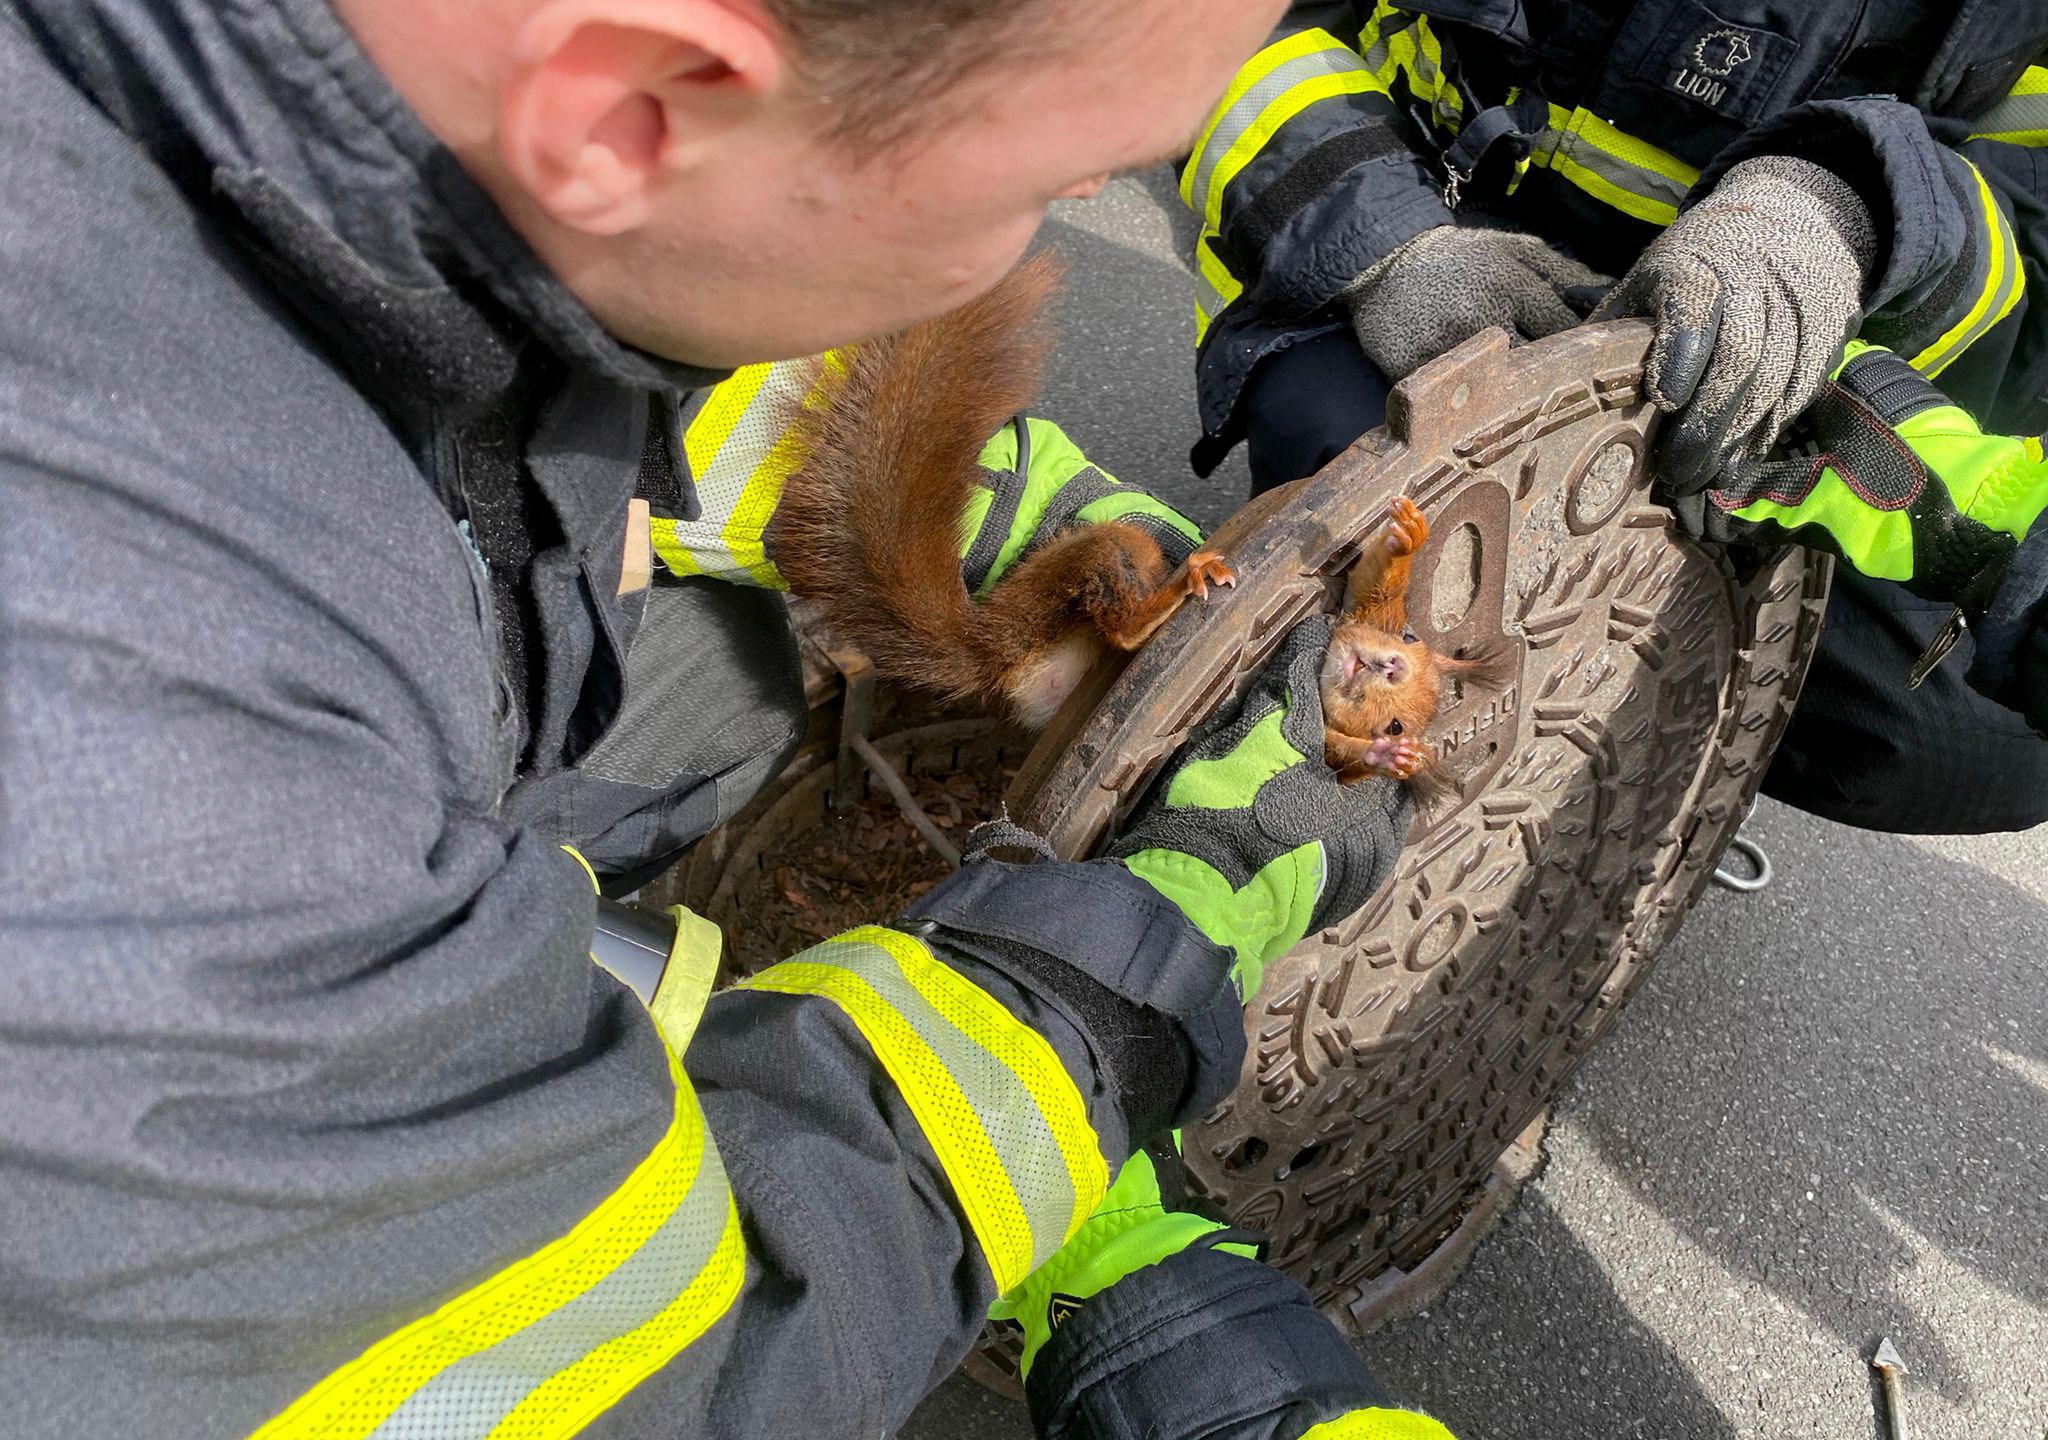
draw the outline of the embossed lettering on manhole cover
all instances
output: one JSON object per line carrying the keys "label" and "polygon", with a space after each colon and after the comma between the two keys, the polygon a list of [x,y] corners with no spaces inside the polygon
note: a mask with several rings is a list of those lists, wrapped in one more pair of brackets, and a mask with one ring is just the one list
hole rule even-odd
{"label": "embossed lettering on manhole cover", "polygon": [[1274,1259],[1309,1283],[1322,1302],[1349,1303],[1386,1271],[1411,1269],[1454,1229],[1495,1160],[1544,1106],[1626,1000],[1701,889],[1742,817],[1786,721],[1820,625],[1827,567],[1802,551],[1736,557],[1686,542],[1649,498],[1645,461],[1652,411],[1638,393],[1648,327],[1627,323],[1584,328],[1512,351],[1498,332],[1477,338],[1397,387],[1388,423],[1316,477],[1256,502],[1218,534],[1241,578],[1219,601],[1185,608],[1147,649],[1053,727],[1020,777],[1011,808],[1068,855],[1091,852],[1198,720],[1264,659],[1295,619],[1333,602],[1342,575],[1397,493],[1412,495],[1433,523],[1411,593],[1410,618],[1422,639],[1447,650],[1506,635],[1520,647],[1519,676],[1502,691],[1449,695],[1430,739],[1465,771],[1462,799],[1414,833],[1393,880],[1366,909],[1275,962],[1246,1018],[1250,1057],[1235,1095],[1183,1135],[1193,1177],[1240,1222],[1271,1235]]}

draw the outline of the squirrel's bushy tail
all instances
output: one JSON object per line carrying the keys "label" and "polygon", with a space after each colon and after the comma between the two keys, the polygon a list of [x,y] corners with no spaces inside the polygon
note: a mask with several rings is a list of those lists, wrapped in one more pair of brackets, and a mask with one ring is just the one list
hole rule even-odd
{"label": "squirrel's bushy tail", "polygon": [[882,673],[960,698],[987,697],[1001,681],[1004,665],[960,579],[959,522],[977,478],[977,458],[991,436],[1035,397],[1052,338],[1047,308],[1061,276],[1059,264],[1043,254],[1024,263],[984,296],[950,313],[844,351],[844,367],[828,366],[820,391],[791,422],[807,457],[785,484],[770,536],[775,563],[795,593],[818,606],[834,632],[866,653]]}

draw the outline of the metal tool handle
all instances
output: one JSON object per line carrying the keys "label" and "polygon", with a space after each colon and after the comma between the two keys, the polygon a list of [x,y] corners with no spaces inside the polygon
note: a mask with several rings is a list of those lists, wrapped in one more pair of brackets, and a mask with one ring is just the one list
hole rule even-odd
{"label": "metal tool handle", "polygon": [[676,925],[666,913],[641,909],[600,897],[590,949],[592,959],[636,993],[644,1004],[652,1004],[675,943]]}

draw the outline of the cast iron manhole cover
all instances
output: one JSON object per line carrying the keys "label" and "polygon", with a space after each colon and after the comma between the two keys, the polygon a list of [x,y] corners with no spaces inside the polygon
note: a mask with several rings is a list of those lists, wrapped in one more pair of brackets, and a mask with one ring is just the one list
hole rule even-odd
{"label": "cast iron manhole cover", "polygon": [[1649,328],[1630,322],[1584,328],[1512,350],[1498,331],[1477,338],[1401,384],[1388,422],[1315,477],[1262,499],[1218,533],[1240,583],[1182,611],[1119,675],[1099,675],[1041,741],[1012,792],[1012,812],[1069,856],[1091,853],[1179,743],[1312,607],[1334,608],[1340,579],[1397,494],[1411,495],[1433,524],[1411,591],[1410,618],[1421,638],[1446,651],[1506,635],[1520,647],[1519,677],[1503,691],[1449,696],[1429,739],[1468,772],[1461,798],[1414,834],[1393,880],[1364,912],[1307,940],[1273,965],[1246,1016],[1249,1062],[1235,1095],[1182,1136],[1194,1177],[1237,1221],[1272,1237],[1273,1259],[1309,1284],[1321,1303],[1374,1309],[1390,1272],[1413,1271],[1460,1223],[1504,1150],[1528,1127],[1621,1009],[1702,889],[1746,810],[1789,714],[1820,626],[1828,568],[1805,552],[1725,553],[1683,540],[1649,498],[1644,456],[1654,413],[1638,393]]}

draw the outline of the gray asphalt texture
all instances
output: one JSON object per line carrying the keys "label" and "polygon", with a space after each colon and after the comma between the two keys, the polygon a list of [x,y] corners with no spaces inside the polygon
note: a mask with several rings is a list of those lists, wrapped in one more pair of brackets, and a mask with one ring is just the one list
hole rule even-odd
{"label": "gray asphalt texture", "polygon": [[[1926,840],[1853,831],[1765,802],[1748,828],[1775,862],[1777,883],[1755,897],[1711,890],[1610,1036],[1556,1103],[1544,1168],[1462,1278],[1430,1312],[1365,1337],[1360,1348],[1390,1391],[1442,1418],[1462,1440],[1604,1440],[1608,1437],[1883,1437],[1868,1356],[1889,1333],[1911,1367],[1906,1405],[1915,1440],[2048,1440],[2048,828],[2016,836]],[[1185,221],[1165,173],[1117,181],[1097,200],[1059,207],[1047,236],[1072,262],[1062,350],[1041,412],[1064,423],[1097,462],[1214,523],[1246,494],[1241,462],[1204,482],[1190,475],[1192,321]],[[1032,1434],[1022,1411],[957,1377],[928,1399],[903,1433],[910,1440],[1003,1440]]]}

